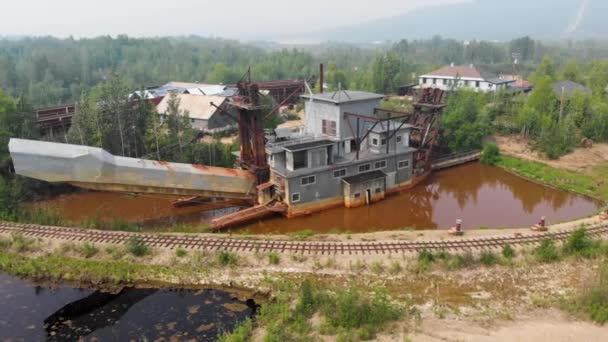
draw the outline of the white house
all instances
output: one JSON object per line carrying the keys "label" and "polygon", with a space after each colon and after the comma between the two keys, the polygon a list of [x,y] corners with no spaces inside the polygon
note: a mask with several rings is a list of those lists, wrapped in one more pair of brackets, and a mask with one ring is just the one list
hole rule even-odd
{"label": "white house", "polygon": [[505,89],[517,81],[510,78],[497,76],[480,70],[473,65],[465,66],[456,66],[452,64],[439,69],[419,77],[419,86],[422,88],[438,88],[447,91],[457,88],[469,88],[477,91],[486,92],[490,92]]}

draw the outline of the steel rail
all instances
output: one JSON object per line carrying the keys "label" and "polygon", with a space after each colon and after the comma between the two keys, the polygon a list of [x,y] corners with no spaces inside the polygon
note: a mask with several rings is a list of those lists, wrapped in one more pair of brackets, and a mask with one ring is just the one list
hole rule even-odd
{"label": "steel rail", "polygon": [[[508,244],[515,247],[530,246],[539,244],[545,240],[564,241],[571,235],[572,231],[553,231],[541,233],[518,234],[509,236],[442,239],[425,241],[393,241],[371,242],[319,242],[309,241],[251,240],[193,235],[184,235],[122,232],[118,231],[102,231],[77,228],[42,226],[42,225],[0,222],[0,234],[17,234],[33,238],[54,239],[71,242],[82,242],[116,244],[125,244],[135,238],[140,240],[152,247],[175,249],[180,248],[194,250],[207,250],[214,251],[221,250],[237,252],[250,252],[254,251],[284,253],[292,253],[312,255],[347,255],[394,254],[415,253],[425,250],[434,251],[459,252],[493,250],[499,249]],[[602,223],[589,226],[585,229],[589,235],[596,237],[608,236],[608,223]]]}

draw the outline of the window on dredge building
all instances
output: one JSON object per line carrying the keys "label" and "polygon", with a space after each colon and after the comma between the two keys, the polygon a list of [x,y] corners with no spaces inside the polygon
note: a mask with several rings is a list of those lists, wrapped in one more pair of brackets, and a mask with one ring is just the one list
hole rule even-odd
{"label": "window on dredge building", "polygon": [[337,130],[336,121],[330,120],[322,120],[322,134],[329,136],[336,136],[337,132]]}
{"label": "window on dredge building", "polygon": [[386,160],[382,160],[374,163],[374,168],[377,169],[382,169],[387,167],[387,162]]}
{"label": "window on dredge building", "polygon": [[291,202],[294,203],[300,202],[300,193],[293,193],[291,196]]}
{"label": "window on dredge building", "polygon": [[376,194],[378,194],[382,193],[382,189],[380,188],[376,188],[375,191]]}
{"label": "window on dredge building", "polygon": [[367,172],[371,170],[371,164],[364,164],[359,166],[359,173],[362,173]]}
{"label": "window on dredge building", "polygon": [[345,169],[341,169],[333,172],[333,177],[336,178],[341,178],[346,176],[347,170]]}
{"label": "window on dredge building", "polygon": [[404,161],[399,161],[398,164],[398,168],[401,169],[408,168],[409,166],[409,160],[402,160]]}
{"label": "window on dredge building", "polygon": [[354,196],[355,199],[357,199],[361,197],[361,194],[359,193],[355,193]]}
{"label": "window on dredge building", "polygon": [[378,146],[378,139],[376,138],[372,138],[372,145],[374,146]]}
{"label": "window on dredge building", "polygon": [[301,180],[301,185],[306,186],[304,185],[309,185],[317,183],[316,182],[316,176],[310,176],[306,177],[302,177]]}
{"label": "window on dredge building", "polygon": [[396,137],[396,141],[397,143],[401,143],[402,141],[402,135],[401,137],[400,135]]}

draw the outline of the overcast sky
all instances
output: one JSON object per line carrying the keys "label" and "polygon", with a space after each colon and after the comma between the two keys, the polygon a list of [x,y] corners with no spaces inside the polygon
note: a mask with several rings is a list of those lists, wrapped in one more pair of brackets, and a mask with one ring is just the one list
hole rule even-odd
{"label": "overcast sky", "polygon": [[245,39],[278,39],[305,34],[320,30],[401,14],[417,7],[438,4],[465,2],[470,0],[317,0],[114,0],[0,0],[0,35],[44,35],[84,37],[103,35],[127,34],[131,36],[168,36],[192,34]]}

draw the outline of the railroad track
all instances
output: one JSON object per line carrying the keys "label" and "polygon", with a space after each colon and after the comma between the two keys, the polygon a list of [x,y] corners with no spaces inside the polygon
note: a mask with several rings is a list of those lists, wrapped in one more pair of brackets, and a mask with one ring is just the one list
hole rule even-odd
{"label": "railroad track", "polygon": [[[562,241],[569,237],[572,231],[558,231],[541,233],[519,234],[510,236],[496,237],[465,238],[444,240],[426,241],[351,242],[319,242],[243,240],[227,238],[204,237],[193,235],[177,235],[89,230],[85,229],[0,222],[0,233],[11,234],[19,234],[31,237],[57,239],[70,242],[79,242],[123,244],[136,237],[150,246],[174,249],[179,248],[194,250],[224,250],[229,251],[295,253],[313,255],[355,255],[416,253],[422,250],[457,252],[490,250],[501,248],[506,245],[517,246],[536,245],[547,239]],[[588,234],[595,237],[608,236],[608,222],[587,227]]]}

